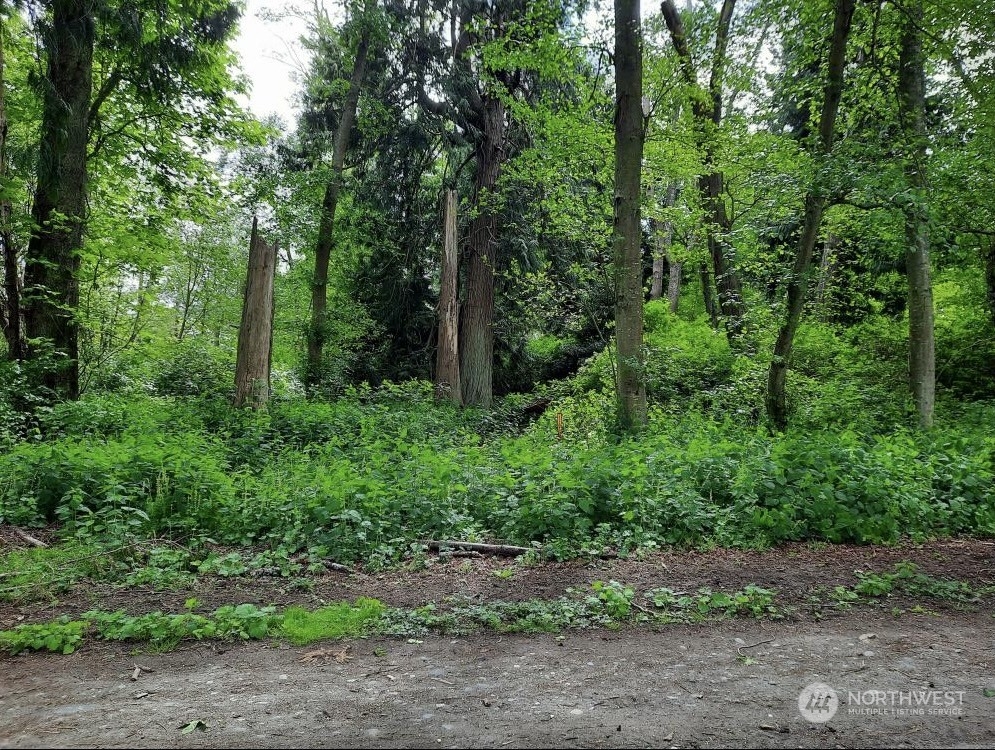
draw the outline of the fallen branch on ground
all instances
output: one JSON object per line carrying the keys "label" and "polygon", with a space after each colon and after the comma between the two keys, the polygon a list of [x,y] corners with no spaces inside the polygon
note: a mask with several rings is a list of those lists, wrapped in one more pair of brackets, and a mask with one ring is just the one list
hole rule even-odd
{"label": "fallen branch on ground", "polygon": [[439,551],[449,548],[471,551],[490,555],[515,557],[529,552],[532,548],[509,545],[490,544],[456,541],[443,541],[427,540],[418,543],[423,544],[433,551]]}
{"label": "fallen branch on ground", "polygon": [[45,548],[49,546],[48,544],[30,535],[16,527],[12,527],[13,531],[23,540],[31,544],[36,547]]}
{"label": "fallen branch on ground", "polygon": [[324,567],[332,571],[349,574],[353,573],[353,570],[347,566],[332,561],[325,560],[323,563]]}

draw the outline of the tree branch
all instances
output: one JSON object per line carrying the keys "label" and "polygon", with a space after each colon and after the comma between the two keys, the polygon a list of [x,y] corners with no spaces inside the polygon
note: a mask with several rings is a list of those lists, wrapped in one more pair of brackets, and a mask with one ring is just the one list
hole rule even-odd
{"label": "tree branch", "polygon": [[99,114],[99,109],[110,95],[116,88],[123,78],[123,73],[120,68],[114,68],[93,97],[88,112],[88,118],[91,122],[95,121]]}
{"label": "tree branch", "polygon": [[721,122],[722,110],[722,92],[723,80],[731,22],[735,6],[735,0],[724,0],[721,10],[716,35],[716,42],[713,57],[709,83],[709,91],[712,101],[712,121],[717,125]]}

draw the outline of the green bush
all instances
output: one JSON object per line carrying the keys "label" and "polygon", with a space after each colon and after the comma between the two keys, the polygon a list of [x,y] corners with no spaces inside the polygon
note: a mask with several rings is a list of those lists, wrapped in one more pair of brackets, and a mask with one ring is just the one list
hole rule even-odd
{"label": "green bush", "polygon": [[217,397],[223,400],[230,400],[234,394],[234,365],[233,352],[229,349],[214,346],[200,338],[189,338],[172,346],[167,356],[158,362],[150,382],[155,394],[162,396],[198,396]]}
{"label": "green bush", "polygon": [[646,380],[648,397],[660,402],[679,401],[686,411],[690,401],[706,396],[718,386],[728,382],[733,372],[734,357],[724,332],[713,330],[703,318],[688,321],[669,313],[664,300],[657,300],[646,304],[646,332],[643,340],[647,349],[646,362]]}
{"label": "green bush", "polygon": [[951,269],[940,275],[933,287],[935,311],[936,375],[938,384],[962,399],[995,398],[995,332],[987,308],[983,276],[980,269]]}
{"label": "green bush", "polygon": [[[737,356],[728,382],[711,391],[720,420],[693,412],[677,417],[669,404],[652,406],[649,427],[636,437],[614,434],[614,395],[600,389],[559,398],[527,429],[482,430],[481,412],[436,405],[426,382],[355,389],[337,402],[276,402],[265,411],[234,410],[222,399],[141,397],[119,402],[99,396],[52,408],[42,416],[49,439],[18,443],[0,458],[0,521],[26,524],[61,521],[65,531],[87,541],[124,542],[149,534],[177,537],[207,536],[223,544],[267,545],[287,552],[311,545],[340,561],[368,560],[372,566],[395,562],[422,538],[498,539],[529,546],[536,542],[560,557],[613,549],[621,553],[662,546],[756,546],[803,539],[864,543],[957,534],[995,535],[995,439],[989,436],[995,405],[961,405],[930,432],[799,427],[774,437],[733,408],[733,393],[762,369]],[[832,330],[815,330],[804,351],[834,351],[843,363],[856,361]],[[818,358],[806,353],[803,368],[821,368]]]}
{"label": "green bush", "polygon": [[116,395],[88,394],[78,401],[67,401],[58,403],[40,417],[41,433],[47,438],[95,436],[109,438],[118,437],[126,432],[147,433],[161,429],[164,424],[169,422],[168,405],[151,397],[133,396],[126,399]]}
{"label": "green bush", "polygon": [[125,509],[139,510],[148,517],[148,531],[212,530],[224,519],[216,518],[216,510],[231,497],[234,489],[217,443],[198,433],[181,435],[127,435],[115,440],[87,437],[81,439],[67,438],[39,444],[21,444],[0,460],[0,519],[15,523],[62,520],[71,528],[82,525],[96,513]]}

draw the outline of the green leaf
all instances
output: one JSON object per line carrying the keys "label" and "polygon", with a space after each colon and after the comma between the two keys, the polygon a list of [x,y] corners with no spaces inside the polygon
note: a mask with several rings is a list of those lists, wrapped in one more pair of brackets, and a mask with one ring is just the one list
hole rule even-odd
{"label": "green leaf", "polygon": [[207,730],[208,726],[203,720],[198,719],[190,722],[181,729],[181,734],[185,735],[191,733],[196,730],[205,731]]}

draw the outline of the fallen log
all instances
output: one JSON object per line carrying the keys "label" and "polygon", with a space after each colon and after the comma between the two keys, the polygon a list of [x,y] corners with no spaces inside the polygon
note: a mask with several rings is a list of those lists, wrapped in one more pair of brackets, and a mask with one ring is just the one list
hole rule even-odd
{"label": "fallen log", "polygon": [[12,527],[13,531],[23,540],[36,547],[45,548],[49,546],[48,544],[30,535],[16,527]]}
{"label": "fallen log", "polygon": [[323,563],[324,567],[332,571],[341,573],[352,574],[353,570],[347,566],[328,560],[324,560]]}
{"label": "fallen log", "polygon": [[424,545],[429,549],[436,552],[449,548],[477,552],[483,554],[498,556],[516,557],[529,552],[533,548],[510,545],[477,543],[448,540],[443,541],[431,540],[418,542]]}

